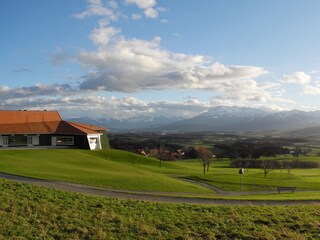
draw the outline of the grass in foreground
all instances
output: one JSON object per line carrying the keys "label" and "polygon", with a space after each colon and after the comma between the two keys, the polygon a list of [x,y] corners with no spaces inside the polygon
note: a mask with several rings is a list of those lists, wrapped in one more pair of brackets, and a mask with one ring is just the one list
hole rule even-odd
{"label": "grass in foreground", "polygon": [[259,206],[206,206],[156,203],[96,197],[44,188],[31,185],[0,180],[0,239],[215,239],[320,239],[320,205],[304,206],[277,207]]}
{"label": "grass in foreground", "polygon": [[295,193],[289,192],[281,192],[280,194],[275,190],[268,193],[263,193],[259,192],[251,193],[245,192],[240,192],[241,194],[230,195],[226,194],[227,195],[209,194],[201,194],[183,193],[185,194],[177,193],[156,193],[153,195],[160,196],[171,196],[187,198],[191,198],[214,199],[223,200],[256,201],[296,201],[297,203],[301,201],[315,201],[319,202],[320,198],[320,191],[309,191],[293,192]]}

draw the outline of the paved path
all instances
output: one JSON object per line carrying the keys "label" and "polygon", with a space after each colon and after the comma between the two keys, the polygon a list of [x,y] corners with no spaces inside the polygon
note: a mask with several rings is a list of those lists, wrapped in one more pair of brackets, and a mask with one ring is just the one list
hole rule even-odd
{"label": "paved path", "polygon": [[212,190],[212,191],[216,193],[216,196],[222,196],[220,197],[227,196],[233,196],[250,195],[269,194],[276,193],[276,191],[275,190],[263,191],[252,191],[248,192],[244,191],[226,191],[211,185],[205,183],[199,182],[192,180],[184,178],[177,178],[183,181],[189,182],[194,184],[199,185]]}
{"label": "paved path", "polygon": [[109,189],[102,188],[89,186],[78,184],[63,182],[25,177],[4,173],[0,173],[0,178],[1,178],[27,183],[63,190],[93,195],[120,198],[141,200],[157,202],[185,203],[194,204],[215,204],[238,205],[287,205],[310,204],[320,204],[320,200],[314,201],[303,200],[295,201],[259,201],[233,200],[211,199],[206,198],[192,197],[193,198],[185,197],[168,196],[164,196],[154,195],[158,193],[156,192],[130,191],[125,191]]}

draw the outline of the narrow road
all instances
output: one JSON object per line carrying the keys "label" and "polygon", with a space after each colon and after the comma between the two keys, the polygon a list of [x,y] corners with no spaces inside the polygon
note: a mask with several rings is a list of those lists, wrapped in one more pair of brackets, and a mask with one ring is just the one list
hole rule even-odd
{"label": "narrow road", "polygon": [[307,200],[291,201],[262,201],[252,200],[248,201],[244,200],[228,200],[190,197],[161,196],[153,195],[158,193],[156,192],[152,192],[153,194],[149,192],[135,191],[128,191],[108,189],[90,186],[79,184],[47,180],[19,176],[11,174],[4,173],[0,173],[0,178],[26,183],[57,189],[62,190],[93,195],[100,196],[129,199],[157,202],[183,203],[194,204],[213,204],[236,205],[282,205],[287,206],[287,205],[310,204],[320,204],[320,200],[312,201]]}
{"label": "narrow road", "polygon": [[[260,191],[252,191],[248,192],[244,191],[227,191],[205,183],[199,182],[192,180],[184,178],[177,178],[180,180],[188,182],[205,187],[206,188],[210,189],[217,194],[215,195],[220,197],[229,196],[236,196],[251,195],[270,194],[276,193],[277,192],[276,190]],[[305,190],[300,190],[300,192],[305,192]],[[295,191],[298,192],[298,190]]]}

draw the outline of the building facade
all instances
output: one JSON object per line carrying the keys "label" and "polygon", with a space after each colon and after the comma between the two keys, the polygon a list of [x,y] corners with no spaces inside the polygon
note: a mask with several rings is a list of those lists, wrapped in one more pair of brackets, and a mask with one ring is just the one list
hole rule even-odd
{"label": "building facade", "polygon": [[57,111],[29,111],[21,110],[19,111],[0,111],[0,148],[21,147],[34,147],[38,146],[59,147],[81,148],[84,149],[97,150],[102,149],[101,142],[101,137],[106,131],[106,129],[102,127],[88,125],[74,122],[64,121]]}

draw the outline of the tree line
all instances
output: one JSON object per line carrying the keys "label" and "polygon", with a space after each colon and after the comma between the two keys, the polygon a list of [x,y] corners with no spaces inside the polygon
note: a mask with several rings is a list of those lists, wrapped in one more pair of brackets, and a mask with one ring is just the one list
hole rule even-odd
{"label": "tree line", "polygon": [[269,160],[271,159],[266,160],[246,159],[235,159],[230,163],[230,167],[239,168],[260,168],[264,170],[264,176],[266,177],[267,173],[272,169],[272,170],[279,169],[287,169],[288,173],[290,173],[290,170],[293,169],[304,168],[302,169],[313,168],[319,168],[320,166],[318,162],[310,161],[296,160],[298,159],[292,160]]}
{"label": "tree line", "polygon": [[247,140],[243,141],[238,141],[231,143],[221,143],[215,144],[214,149],[215,154],[217,159],[228,158],[232,160],[239,158],[248,158],[257,159],[263,156],[266,157],[274,157],[277,155],[289,154],[290,150],[282,146],[278,143],[273,143],[272,141],[268,142],[262,142],[254,140]]}
{"label": "tree line", "polygon": [[319,163],[314,161],[296,160],[298,159],[292,160],[265,160],[245,159],[234,159],[230,164],[231,167],[242,168],[263,168],[266,163],[271,167],[269,168],[278,169],[294,169],[301,168],[305,169],[310,168],[317,168],[319,167]]}

